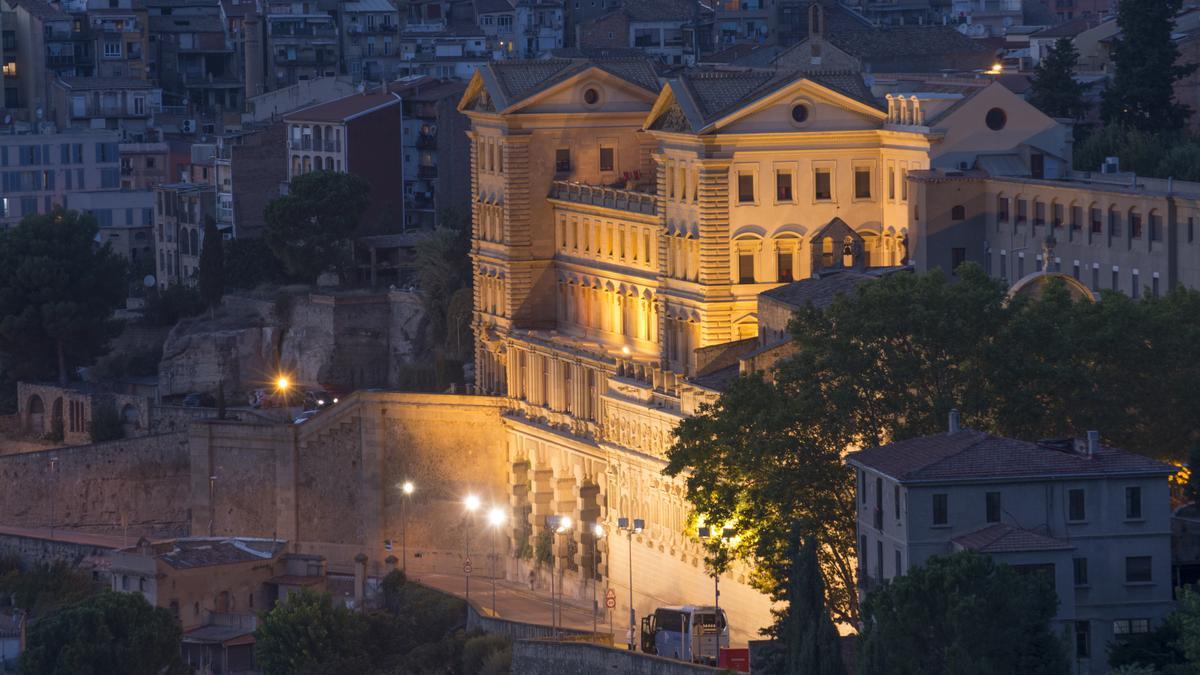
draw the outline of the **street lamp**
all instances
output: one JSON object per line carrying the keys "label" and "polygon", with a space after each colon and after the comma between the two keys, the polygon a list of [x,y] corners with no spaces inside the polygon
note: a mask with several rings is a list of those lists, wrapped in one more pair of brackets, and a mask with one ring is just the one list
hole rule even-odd
{"label": "street lamp", "polygon": [[[705,526],[698,528],[698,534],[701,539],[715,540],[718,547],[718,559],[722,554],[721,546],[734,537],[734,532],[733,528],[726,527],[719,530]],[[718,626],[718,643],[720,635],[720,612],[719,599],[720,595],[719,586],[719,569],[714,567],[713,577],[714,581],[715,619]]]}
{"label": "street lamp", "polygon": [[492,557],[491,566],[492,588],[492,612],[494,617],[497,614],[496,609],[496,570],[497,564],[496,541],[496,534],[499,529],[506,521],[506,516],[503,510],[499,507],[492,507],[488,514],[488,522],[492,529]]}
{"label": "street lamp", "polygon": [[54,539],[55,523],[55,505],[57,498],[57,470],[59,461],[58,457],[49,457],[49,467],[51,474],[52,487],[50,491],[50,538]]}
{"label": "street lamp", "polygon": [[470,600],[470,578],[471,570],[470,553],[469,549],[470,545],[470,528],[471,518],[475,512],[479,509],[481,503],[479,497],[473,494],[469,494],[464,501],[464,505],[467,512],[465,519],[464,534],[464,561],[463,568],[465,580],[465,593],[468,604]]}
{"label": "street lamp", "polygon": [[593,554],[592,558],[593,566],[592,582],[593,594],[593,634],[598,633],[597,617],[598,613],[597,587],[598,583],[598,543],[600,539],[604,537],[605,533],[604,527],[599,523],[594,523],[592,529],[592,534]]}
{"label": "street lamp", "polygon": [[635,647],[635,626],[636,618],[634,606],[632,554],[633,545],[632,540],[634,534],[640,534],[644,529],[644,519],[631,519],[622,516],[618,520],[618,529],[627,533],[629,542],[629,632],[628,650],[633,651]]}
{"label": "street lamp", "polygon": [[547,528],[551,529],[555,537],[552,541],[551,597],[552,601],[552,633],[557,636],[561,621],[561,609],[560,604],[563,582],[560,568],[558,584],[558,594],[555,593],[555,565],[553,561],[558,557],[553,549],[557,544],[556,535],[571,531],[574,521],[568,516],[547,516],[546,521]]}
{"label": "street lamp", "polygon": [[405,480],[400,486],[403,496],[401,504],[402,528],[402,572],[406,573],[407,549],[406,545],[407,527],[407,507],[415,488],[414,484],[410,481]]}

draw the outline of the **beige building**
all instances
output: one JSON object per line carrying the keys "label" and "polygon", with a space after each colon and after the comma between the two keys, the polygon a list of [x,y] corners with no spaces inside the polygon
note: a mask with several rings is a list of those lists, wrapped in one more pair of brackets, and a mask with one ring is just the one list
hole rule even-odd
{"label": "beige building", "polygon": [[[719,395],[721,384],[738,373],[739,360],[760,347],[759,294],[821,272],[890,268],[907,263],[910,226],[909,172],[971,165],[988,154],[1038,163],[1043,175],[1060,175],[1070,160],[1069,132],[999,85],[963,85],[871,92],[858,75],[746,70],[690,70],[662,83],[643,61],[549,61],[493,63],[474,76],[460,106],[472,122],[472,196],[475,282],[476,384],[504,400],[516,548],[535,540],[552,514],[615,528],[619,518],[644,518],[647,528],[633,539],[634,613],[640,617],[659,605],[706,602],[712,598],[682,481],[661,476],[676,423]],[[747,570],[736,569],[722,579],[721,598],[738,642],[770,622],[768,600],[744,583]],[[568,589],[584,584],[593,566],[591,537],[580,527],[563,547]],[[599,544],[599,577],[621,588],[629,575],[629,541],[621,535]],[[629,616],[625,591],[620,591],[616,617]]]}
{"label": "beige building", "polygon": [[982,170],[940,171],[917,172],[911,176],[914,199],[914,261],[918,271],[938,267],[949,272],[965,261],[977,262],[992,276],[1013,283],[1042,270],[1068,274],[1095,292],[1104,289],[1117,290],[1135,297],[1160,294],[1177,285],[1200,289],[1200,243],[1195,239],[1200,216],[1200,184],[1135,177],[1131,174],[1073,173],[1060,180],[1035,179],[1025,176],[993,176]]}

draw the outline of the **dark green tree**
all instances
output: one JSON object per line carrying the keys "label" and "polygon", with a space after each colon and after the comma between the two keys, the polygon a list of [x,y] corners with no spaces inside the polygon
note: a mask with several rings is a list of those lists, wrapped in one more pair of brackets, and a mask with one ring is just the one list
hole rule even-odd
{"label": "dark green tree", "polygon": [[224,292],[224,260],[222,236],[213,218],[209,215],[205,220],[203,234],[203,242],[199,264],[199,278],[198,282],[200,294],[211,314],[220,303]]}
{"label": "dark green tree", "polygon": [[91,420],[89,424],[89,433],[91,441],[96,443],[122,439],[126,435],[120,414],[113,403],[107,402],[96,406],[93,410]]}
{"label": "dark green tree", "polygon": [[865,675],[933,675],[968,672],[983,675],[1018,673],[1033,675],[1065,675],[1069,670],[1065,646],[1050,624],[1059,604],[1052,577],[1039,574],[1022,574],[1007,565],[994,563],[989,557],[966,551],[946,556],[935,556],[871,592],[863,604],[863,629],[859,641],[860,671]]}
{"label": "dark green tree", "polygon": [[112,312],[123,303],[127,291],[125,262],[106,245],[97,248],[94,241],[99,228],[91,215],[56,208],[51,214],[26,217],[17,227],[0,233],[0,351],[16,357],[9,362],[17,377],[44,378],[56,374],[60,383],[65,385],[75,367],[87,364],[107,351],[109,340],[119,332],[119,323],[112,319]]}
{"label": "dark green tree", "polygon": [[355,174],[320,170],[293,178],[289,188],[289,194],[273,200],[266,206],[264,240],[290,275],[307,283],[314,283],[321,273],[344,264],[348,256],[348,241],[358,233],[362,217],[370,203],[370,183]]}
{"label": "dark green tree", "polygon": [[1184,497],[1192,503],[1200,506],[1200,443],[1192,446],[1188,451],[1187,460],[1188,479],[1183,489]]}
{"label": "dark green tree", "polygon": [[15,606],[29,613],[30,618],[38,618],[50,615],[65,606],[72,605],[93,596],[100,590],[89,574],[62,561],[25,566],[17,559],[6,559],[0,562],[0,596],[10,598]]}
{"label": "dark green tree", "polygon": [[1028,96],[1028,101],[1047,115],[1058,118],[1082,119],[1086,115],[1088,106],[1084,99],[1084,94],[1088,86],[1076,80],[1074,76],[1079,56],[1073,42],[1067,38],[1060,38],[1042,59],[1036,68]]}
{"label": "dark green tree", "polygon": [[812,538],[800,542],[798,534],[793,539],[794,561],[785,587],[787,606],[780,619],[776,637],[785,643],[787,652],[785,672],[789,675],[839,675],[844,672],[838,633],[825,606],[824,584],[817,554],[817,544]]}
{"label": "dark green tree", "polygon": [[288,281],[287,273],[266,242],[260,238],[253,239],[234,239],[223,245],[224,277],[226,288],[250,290],[264,284],[282,284]]}
{"label": "dark green tree", "polygon": [[102,675],[110,673],[125,673],[131,675],[175,675],[189,672],[180,659],[181,628],[167,609],[152,607],[141,594],[106,591],[94,597],[44,617],[35,623],[30,631],[28,648],[21,657],[21,672],[31,675]]}
{"label": "dark green tree", "polygon": [[1175,16],[1181,7],[1181,0],[1120,0],[1117,10],[1117,22],[1121,32],[1113,42],[1112,53],[1114,72],[1112,82],[1103,95],[1102,114],[1105,123],[1155,132],[1177,130],[1184,126],[1191,112],[1187,106],[1175,100],[1173,86],[1178,80],[1194,72],[1197,64],[1179,64],[1179,50],[1172,37]]}
{"label": "dark green tree", "polygon": [[290,595],[264,616],[256,632],[256,660],[264,675],[284,675],[341,672],[369,672],[376,651],[384,646],[367,641],[369,627],[364,617],[343,607],[333,605],[330,596],[304,590]]}

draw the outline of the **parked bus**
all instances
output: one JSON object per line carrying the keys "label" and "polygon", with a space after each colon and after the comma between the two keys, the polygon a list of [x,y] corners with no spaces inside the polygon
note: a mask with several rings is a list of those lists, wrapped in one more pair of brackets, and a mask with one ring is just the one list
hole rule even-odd
{"label": "parked bus", "polygon": [[685,606],[657,608],[653,614],[642,618],[641,635],[641,644],[643,652],[694,663],[717,665],[721,648],[729,648],[729,628],[724,611],[712,606]]}

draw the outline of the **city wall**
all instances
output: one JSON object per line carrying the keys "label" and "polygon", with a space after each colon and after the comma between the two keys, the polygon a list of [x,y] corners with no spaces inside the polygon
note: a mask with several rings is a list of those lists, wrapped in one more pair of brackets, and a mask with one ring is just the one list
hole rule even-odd
{"label": "city wall", "polygon": [[186,534],[189,522],[187,496],[189,473],[187,438],[184,433],[169,433],[102,443],[0,456],[0,483],[10,487],[0,492],[0,524],[18,527],[47,528],[53,523],[55,527],[88,532],[121,534],[127,524],[129,536],[169,537]]}
{"label": "city wall", "polygon": [[544,640],[517,640],[513,645],[512,672],[530,675],[567,675],[612,672],[634,675],[706,675],[724,672],[720,669],[668,659],[633,651],[581,642],[563,642]]}

